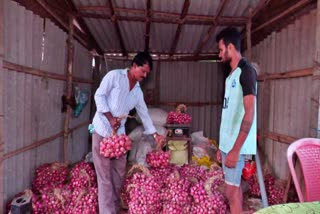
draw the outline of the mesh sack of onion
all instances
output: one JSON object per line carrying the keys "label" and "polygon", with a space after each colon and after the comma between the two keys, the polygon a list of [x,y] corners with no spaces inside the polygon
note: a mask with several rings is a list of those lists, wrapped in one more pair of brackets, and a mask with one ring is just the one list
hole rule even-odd
{"label": "mesh sack of onion", "polygon": [[105,138],[100,142],[100,154],[105,157],[108,158],[114,158],[118,159],[121,156],[127,153],[131,148],[131,141],[129,137],[127,135],[123,134],[119,136],[117,135],[113,135],[109,137]]}
{"label": "mesh sack of onion", "polygon": [[[125,181],[125,185],[121,193],[122,198],[128,205],[129,213],[200,213],[226,213],[227,209],[227,204],[223,195],[218,191],[216,186],[223,182],[222,171],[220,168],[213,168],[209,170],[205,170],[198,166],[186,165],[179,167],[174,165],[170,165],[165,168],[151,168],[150,170],[142,166],[137,166],[144,170],[135,171],[133,175],[129,174]],[[128,171],[132,173],[132,170]]]}
{"label": "mesh sack of onion", "polygon": [[187,107],[183,104],[181,104],[177,106],[176,111],[170,111],[168,114],[167,119],[167,123],[170,124],[190,124],[191,122],[191,116],[186,113],[187,111]]}
{"label": "mesh sack of onion", "polygon": [[32,183],[32,191],[37,194],[41,193],[44,189],[48,190],[48,189],[56,187],[66,182],[67,178],[67,172],[68,172],[67,168],[67,164],[55,162],[56,163],[47,163],[42,165],[36,169],[33,182]]}

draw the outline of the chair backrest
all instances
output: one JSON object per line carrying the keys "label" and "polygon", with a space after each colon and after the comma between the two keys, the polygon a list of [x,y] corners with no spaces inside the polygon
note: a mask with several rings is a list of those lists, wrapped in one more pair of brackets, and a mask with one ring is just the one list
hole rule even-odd
{"label": "chair backrest", "polygon": [[[287,157],[291,174],[298,194],[299,200],[301,202],[307,201],[305,202],[320,200],[320,139],[310,138],[304,138],[296,141],[291,144],[288,148],[287,153]],[[296,154],[300,163],[304,179],[305,185],[305,197],[304,199],[295,170],[293,162],[293,154]]]}

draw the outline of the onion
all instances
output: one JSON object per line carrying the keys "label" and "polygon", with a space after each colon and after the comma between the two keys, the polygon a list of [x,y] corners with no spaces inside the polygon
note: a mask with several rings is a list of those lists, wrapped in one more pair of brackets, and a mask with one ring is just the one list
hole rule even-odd
{"label": "onion", "polygon": [[171,112],[168,113],[167,119],[167,123],[170,124],[190,124],[191,122],[191,116],[187,115],[189,114],[184,113],[180,113],[171,111]]}
{"label": "onion", "polygon": [[119,136],[118,135],[114,135],[110,137],[106,138],[102,138],[104,139],[100,142],[100,154],[105,157],[110,158],[115,158],[117,159],[128,151],[131,150],[131,141],[129,137],[127,135],[123,134]]}

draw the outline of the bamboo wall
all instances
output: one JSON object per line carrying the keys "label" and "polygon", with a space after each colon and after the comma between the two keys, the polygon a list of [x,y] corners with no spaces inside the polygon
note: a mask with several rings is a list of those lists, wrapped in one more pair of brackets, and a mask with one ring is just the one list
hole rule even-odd
{"label": "bamboo wall", "polygon": [[[266,79],[259,82],[258,107],[258,123],[261,134],[273,132],[280,136],[284,135],[290,139],[294,139],[309,136],[310,127],[311,95],[312,75],[303,77],[273,80]],[[314,10],[303,16],[278,32],[274,32],[267,38],[254,47],[252,51],[252,60],[258,63],[261,69],[262,74],[268,73],[273,74],[308,68],[312,70],[315,48],[316,10]],[[270,140],[267,136],[260,144],[261,150],[264,153],[265,167],[273,169],[274,173],[280,178],[285,179],[289,173],[286,157],[286,153],[288,146],[292,140],[286,143]]]}
{"label": "bamboo wall", "polygon": [[[4,159],[1,160],[4,168],[3,185],[4,189],[2,194],[5,202],[17,193],[31,187],[31,183],[35,168],[46,162],[63,161],[63,142],[64,113],[61,113],[61,97],[65,91],[66,81],[59,79],[53,79],[48,76],[39,76],[21,72],[21,70],[5,67],[3,75],[4,84],[3,89],[4,98],[3,102],[4,122],[3,132],[4,136]],[[66,44],[67,34],[47,19],[43,19],[15,3],[9,0],[4,0],[4,60],[9,63],[53,73],[64,77],[66,66]],[[69,152],[69,158],[71,162],[79,161],[88,151],[88,132],[86,123],[70,135]],[[74,41],[75,46],[74,67],[74,75],[86,79],[91,79],[91,57],[86,49]],[[71,120],[70,129],[89,120],[90,105],[88,105],[79,117]],[[91,91],[91,84],[79,83],[79,87],[86,87]],[[39,145],[41,141],[51,137],[47,143]],[[33,148],[27,150],[31,144]],[[18,148],[24,151],[17,152]]]}

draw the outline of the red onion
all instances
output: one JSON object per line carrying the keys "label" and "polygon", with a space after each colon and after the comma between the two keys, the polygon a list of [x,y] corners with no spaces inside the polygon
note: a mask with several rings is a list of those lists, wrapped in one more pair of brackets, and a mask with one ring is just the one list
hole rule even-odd
{"label": "red onion", "polygon": [[93,164],[84,162],[80,162],[73,167],[71,171],[71,184],[73,188],[93,187],[96,187],[97,185],[96,175],[94,169]]}
{"label": "red onion", "polygon": [[117,159],[128,151],[131,150],[131,141],[129,137],[127,135],[123,134],[119,136],[115,135],[112,136],[107,138],[103,138],[103,139],[100,143],[100,154],[105,157],[110,158],[115,158]]}
{"label": "red onion", "polygon": [[170,124],[190,124],[191,122],[191,116],[185,113],[180,113],[171,111],[171,112],[168,113],[167,119],[167,123]]}
{"label": "red onion", "polygon": [[168,166],[170,161],[170,154],[168,150],[168,152],[160,151],[152,151],[146,155],[146,161],[149,166],[154,168],[161,167],[159,168],[164,168]]}
{"label": "red onion", "polygon": [[67,167],[65,164],[57,163],[53,163],[51,164],[47,163],[37,168],[35,173],[34,178],[32,185],[32,189],[34,193],[39,194],[37,193],[41,193],[44,188],[48,189],[56,187],[66,182],[67,176]]}

